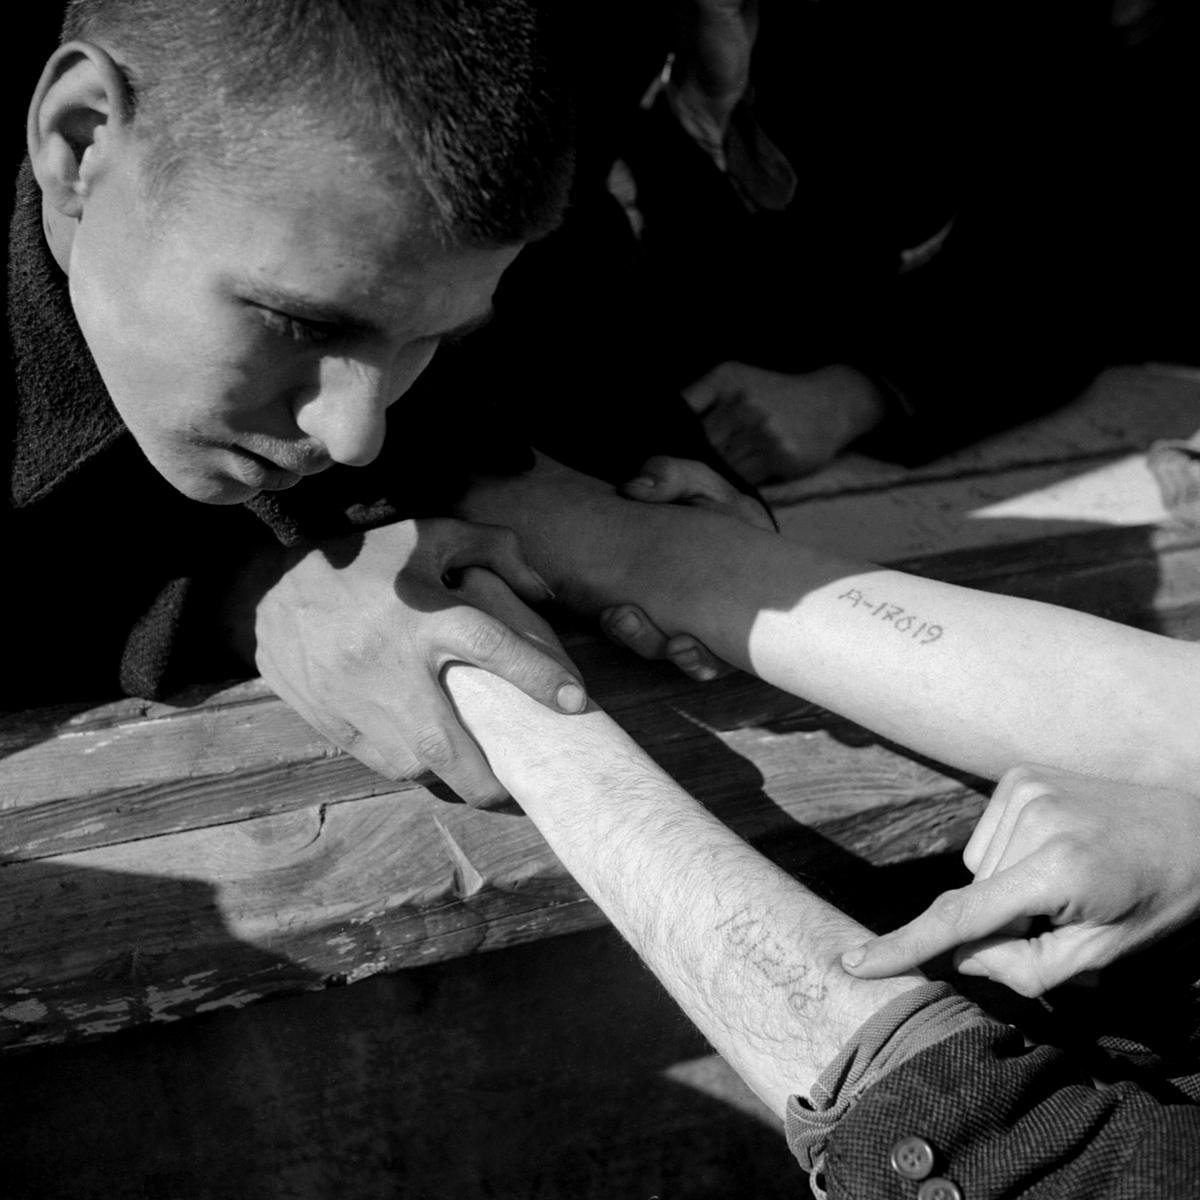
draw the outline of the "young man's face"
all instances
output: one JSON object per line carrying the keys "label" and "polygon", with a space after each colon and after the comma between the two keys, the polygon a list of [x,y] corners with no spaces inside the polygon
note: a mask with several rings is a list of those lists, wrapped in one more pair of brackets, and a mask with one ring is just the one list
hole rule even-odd
{"label": "young man's face", "polygon": [[518,248],[445,250],[421,238],[415,205],[368,166],[319,143],[298,150],[285,169],[245,171],[187,187],[184,202],[168,196],[158,214],[152,213],[135,160],[105,174],[89,194],[70,250],[69,279],[75,314],[114,404],[147,458],[167,480],[189,497],[211,503],[236,503],[261,491],[285,488],[335,462],[361,466],[376,457],[383,441],[385,408],[405,392],[429,362],[441,338],[487,318],[494,289]]}

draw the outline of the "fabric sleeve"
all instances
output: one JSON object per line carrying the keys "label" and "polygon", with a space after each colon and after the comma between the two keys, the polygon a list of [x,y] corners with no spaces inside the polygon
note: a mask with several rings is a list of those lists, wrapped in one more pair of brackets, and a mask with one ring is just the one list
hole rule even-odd
{"label": "fabric sleeve", "polygon": [[975,1023],[909,1059],[863,1093],[831,1135],[823,1179],[830,1200],[1060,1200],[1130,1200],[1134,1197],[1194,1196],[1200,1176],[1200,1108],[1172,1083],[1139,1073],[1129,1063],[1102,1056],[1096,1061],[1046,1045],[1028,1045],[1018,1030],[988,1021]]}
{"label": "fabric sleeve", "polygon": [[967,1027],[989,1022],[980,1009],[943,982],[923,984],[895,998],[863,1023],[814,1084],[810,1098],[790,1097],[784,1125],[790,1149],[810,1176],[815,1195],[825,1196],[821,1181],[830,1136],[859,1096],[909,1059]]}

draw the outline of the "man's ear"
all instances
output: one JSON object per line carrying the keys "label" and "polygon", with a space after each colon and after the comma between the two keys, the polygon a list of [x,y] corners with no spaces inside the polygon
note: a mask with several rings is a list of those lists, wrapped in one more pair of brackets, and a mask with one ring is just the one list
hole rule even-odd
{"label": "man's ear", "polygon": [[27,129],[29,154],[35,178],[48,202],[66,216],[78,218],[91,187],[129,131],[132,114],[130,90],[123,73],[106,51],[88,42],[76,41],[62,45],[48,61],[36,88],[29,111]]}

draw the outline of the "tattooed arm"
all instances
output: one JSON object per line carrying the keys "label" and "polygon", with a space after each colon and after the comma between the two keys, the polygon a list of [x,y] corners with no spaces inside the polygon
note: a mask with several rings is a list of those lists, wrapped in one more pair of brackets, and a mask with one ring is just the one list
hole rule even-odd
{"label": "tattooed arm", "polygon": [[864,928],[801,886],[738,838],[678,787],[601,711],[560,719],[500,679],[458,664],[447,671],[446,687],[496,774],[522,806],[563,863],[645,961],[712,1044],[773,1111],[782,1116],[789,1095],[803,1094],[862,1022],[895,997],[923,983],[918,975],[875,981],[857,980],[841,971],[838,955],[864,938]]}
{"label": "tattooed arm", "polygon": [[633,503],[606,486],[563,468],[478,486],[465,515],[515,527],[527,556],[566,603],[593,613],[615,604],[614,621],[642,610],[668,635],[690,634],[722,658],[949,765],[995,780],[1016,763],[1033,762],[1131,783],[1194,790],[1200,774],[1200,647],[1055,606],[967,589],[833,556],[736,523],[703,508]]}

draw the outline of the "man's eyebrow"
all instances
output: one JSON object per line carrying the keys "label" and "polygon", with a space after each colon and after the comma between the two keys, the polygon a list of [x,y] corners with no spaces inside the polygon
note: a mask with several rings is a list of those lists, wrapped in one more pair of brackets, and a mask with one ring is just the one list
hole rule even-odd
{"label": "man's eyebrow", "polygon": [[335,303],[317,301],[306,295],[266,285],[255,283],[239,288],[242,298],[252,304],[260,305],[313,324],[335,326],[344,330],[371,334],[380,332],[379,322]]}
{"label": "man's eyebrow", "polygon": [[[337,304],[317,301],[303,294],[260,284],[251,284],[242,289],[243,298],[251,303],[264,306],[316,325],[332,326],[350,333],[377,335],[383,332],[377,320]],[[493,319],[495,310],[490,303],[485,309],[454,326],[426,335],[453,341],[460,339],[488,324]]]}

